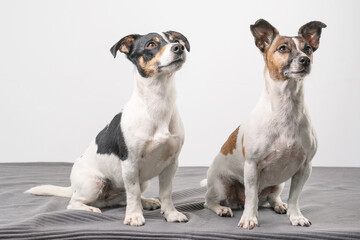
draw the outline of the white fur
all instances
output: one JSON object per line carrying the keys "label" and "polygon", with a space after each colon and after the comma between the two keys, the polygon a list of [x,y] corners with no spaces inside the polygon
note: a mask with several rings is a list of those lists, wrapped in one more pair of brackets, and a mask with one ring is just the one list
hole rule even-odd
{"label": "white fur", "polygon": [[207,187],[207,179],[203,179],[200,183],[200,186],[203,187]]}
{"label": "white fur", "polygon": [[[68,189],[52,186],[41,186],[30,189],[26,192],[41,195],[72,196],[67,208],[97,212],[101,212],[97,207],[127,204],[124,224],[140,226],[144,224],[143,209],[153,209],[161,206],[161,211],[168,222],[182,222],[187,221],[187,217],[175,209],[171,199],[172,183],[178,164],[178,157],[184,141],[184,129],[175,103],[176,97],[174,73],[179,67],[175,68],[171,66],[150,78],[143,78],[138,72],[136,68],[134,72],[135,86],[132,96],[125,106],[122,112],[121,127],[128,150],[128,160],[122,161],[115,155],[97,154],[97,146],[94,139],[82,156],[75,161],[70,175],[72,193],[68,194]],[[141,193],[147,188],[150,179],[159,176],[160,190],[159,188],[159,197],[161,204],[158,200],[142,198]],[[108,200],[98,199],[104,179],[109,179],[113,185],[120,193]],[[168,64],[175,55],[169,50],[172,44],[168,44],[160,59],[161,63]]]}
{"label": "white fur", "polygon": [[[232,217],[231,209],[219,205],[220,201],[226,198],[222,177],[230,177],[239,181],[245,186],[245,193],[246,199],[243,214],[239,223],[240,227],[251,229],[257,225],[258,205],[258,193],[270,186],[278,186],[278,191],[269,195],[266,199],[277,212],[284,213],[287,207],[280,199],[280,194],[284,183],[287,179],[292,178],[288,207],[288,215],[292,225],[310,225],[309,221],[301,214],[299,207],[299,196],[303,186],[311,172],[311,161],[317,149],[317,142],[315,132],[312,126],[308,111],[304,103],[303,79],[292,79],[284,81],[274,81],[266,69],[265,74],[265,83],[266,87],[259,101],[247,121],[240,126],[237,138],[236,148],[232,154],[225,155],[220,152],[216,157],[207,174],[207,181],[206,206],[221,216],[228,211]],[[244,135],[245,159],[242,152],[242,139]]]}
{"label": "white fur", "polygon": [[28,193],[36,195],[60,196],[61,197],[70,197],[72,196],[72,192],[71,187],[61,187],[50,185],[39,185],[41,186],[34,187],[24,192],[27,193]]}
{"label": "white fur", "polygon": [[168,43],[170,43],[170,42],[167,37],[166,37],[164,33],[160,32],[162,33],[157,33],[162,36],[164,40]]}

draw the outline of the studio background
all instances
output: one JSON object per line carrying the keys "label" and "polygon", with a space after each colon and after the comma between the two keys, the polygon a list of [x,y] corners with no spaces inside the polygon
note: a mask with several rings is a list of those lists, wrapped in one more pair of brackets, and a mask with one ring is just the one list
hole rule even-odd
{"label": "studio background", "polygon": [[264,88],[263,70],[264,62],[259,50],[255,46],[249,27],[259,18],[264,18],[277,28],[282,35],[294,36],[302,25],[313,20],[319,20],[329,25],[323,32],[319,49],[315,52],[312,73],[305,79],[305,99],[318,135],[319,147],[313,162],[313,166],[335,166],[360,167],[360,127],[360,94],[359,63],[360,49],[357,45],[360,38],[359,23],[360,1],[303,1],[299,2],[281,1],[154,1],[69,1],[63,0],[51,1],[43,0],[23,1],[1,0],[0,8],[0,162],[72,162],[83,153],[92,139],[119,112],[130,97],[133,89],[133,66],[122,53],[115,60],[108,50],[121,38],[132,33],[145,34],[151,32],[174,30],[183,33],[190,41],[191,51],[183,68],[176,74],[177,102],[185,128],[185,143],[180,156],[180,166],[208,166],[230,134],[240,123],[245,121],[256,104]]}

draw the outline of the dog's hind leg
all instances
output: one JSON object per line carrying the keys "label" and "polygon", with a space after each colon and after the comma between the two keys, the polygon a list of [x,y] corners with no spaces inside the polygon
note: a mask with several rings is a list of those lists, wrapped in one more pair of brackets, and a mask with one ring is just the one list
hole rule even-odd
{"label": "dog's hind leg", "polygon": [[[141,197],[141,201],[143,208],[143,209],[148,210],[153,210],[157,209],[161,207],[161,204],[159,200],[152,198],[146,198],[142,196]],[[147,181],[140,184],[140,188],[142,193],[148,188],[150,181]]]}
{"label": "dog's hind leg", "polygon": [[231,208],[223,206],[218,203],[210,201],[207,201],[205,205],[208,208],[215,212],[218,216],[223,217],[232,217],[234,216],[232,211]]}
{"label": "dog's hind leg", "polygon": [[87,172],[83,171],[76,172],[76,176],[72,171],[71,183],[72,187],[72,196],[68,205],[66,209],[79,210],[84,210],[88,211],[101,213],[100,209],[89,205],[93,204],[92,203],[96,202],[104,187],[106,183],[106,179],[102,174],[95,170],[92,171],[87,168]]}
{"label": "dog's hind leg", "polygon": [[226,199],[226,195],[222,180],[220,178],[216,177],[217,178],[213,180],[215,181],[212,181],[208,179],[208,188],[205,199],[206,199],[204,206],[215,212],[218,216],[225,217],[233,217],[233,213],[231,209],[231,208],[220,205],[220,201]]}
{"label": "dog's hind leg", "polygon": [[280,195],[284,187],[285,183],[284,183],[279,184],[279,185],[271,187],[272,190],[267,197],[267,199],[271,206],[274,210],[277,213],[281,214],[285,214],[287,211],[287,204],[282,201]]}
{"label": "dog's hind leg", "polygon": [[72,200],[67,207],[67,209],[72,210],[83,210],[93,212],[101,213],[101,210],[98,208],[87,205],[84,203],[78,200]]}

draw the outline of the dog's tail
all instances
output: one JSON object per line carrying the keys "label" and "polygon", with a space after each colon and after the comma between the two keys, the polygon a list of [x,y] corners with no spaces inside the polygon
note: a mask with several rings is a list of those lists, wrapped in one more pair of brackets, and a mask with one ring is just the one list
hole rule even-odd
{"label": "dog's tail", "polygon": [[200,183],[200,186],[203,187],[207,187],[207,179],[203,179]]}
{"label": "dog's tail", "polygon": [[72,196],[72,192],[71,187],[63,187],[51,185],[40,185],[27,190],[25,193],[28,193],[36,195],[55,196],[66,197],[70,197]]}

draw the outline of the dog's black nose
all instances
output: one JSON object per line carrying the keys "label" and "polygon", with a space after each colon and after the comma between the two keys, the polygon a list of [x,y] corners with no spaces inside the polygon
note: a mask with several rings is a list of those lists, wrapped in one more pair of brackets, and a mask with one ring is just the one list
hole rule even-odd
{"label": "dog's black nose", "polygon": [[310,59],[308,57],[304,56],[303,56],[299,58],[299,63],[305,67],[309,65],[310,63]]}
{"label": "dog's black nose", "polygon": [[184,46],[179,43],[177,44],[176,44],[171,47],[171,51],[175,53],[180,55],[181,54],[182,54],[184,50]]}

